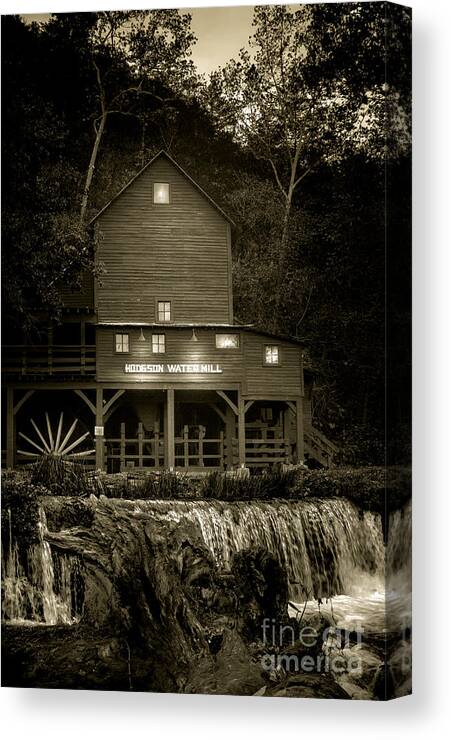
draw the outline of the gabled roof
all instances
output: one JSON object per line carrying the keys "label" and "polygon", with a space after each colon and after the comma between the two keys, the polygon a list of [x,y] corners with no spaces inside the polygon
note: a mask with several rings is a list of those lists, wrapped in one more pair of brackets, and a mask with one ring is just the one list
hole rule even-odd
{"label": "gabled roof", "polygon": [[166,157],[179,171],[183,176],[189,180],[192,184],[229,223],[233,226],[235,225],[233,221],[221,208],[190,176],[166,151],[161,150],[114,196],[91,220],[90,223],[94,223],[100,215],[104,213],[129,187],[141,175],[160,157]]}

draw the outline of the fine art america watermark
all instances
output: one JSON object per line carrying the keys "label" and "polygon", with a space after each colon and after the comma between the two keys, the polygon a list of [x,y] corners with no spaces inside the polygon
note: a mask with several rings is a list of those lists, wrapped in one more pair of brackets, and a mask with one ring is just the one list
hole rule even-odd
{"label": "fine art america watermark", "polygon": [[[357,651],[351,653],[345,648],[358,647],[362,645],[364,630],[363,625],[359,622],[354,623],[351,630],[334,626],[328,626],[321,631],[310,625],[300,625],[296,627],[291,624],[277,623],[275,619],[265,618],[262,624],[262,644],[269,650],[261,656],[261,665],[264,671],[278,671],[283,670],[289,673],[324,673],[360,675],[363,668],[362,661]],[[322,647],[317,652],[313,650],[319,643]],[[290,649],[297,648],[293,653]]]}

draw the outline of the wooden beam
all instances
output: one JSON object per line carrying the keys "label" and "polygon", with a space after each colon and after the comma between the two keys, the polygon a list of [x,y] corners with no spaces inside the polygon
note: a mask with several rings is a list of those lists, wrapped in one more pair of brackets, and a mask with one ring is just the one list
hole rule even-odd
{"label": "wooden beam", "polygon": [[9,470],[14,467],[15,432],[14,405],[14,393],[13,388],[9,387],[7,389],[7,421],[6,440],[7,444],[6,457],[6,466]]}
{"label": "wooden beam", "polygon": [[14,407],[14,416],[16,415],[24,403],[33,395],[35,391],[33,390],[27,390],[22,397]]}
{"label": "wooden beam", "polygon": [[103,413],[105,414],[113,405],[125,392],[125,390],[119,390],[108,400],[110,401],[106,402],[103,408]]}
{"label": "wooden beam", "polygon": [[300,464],[304,462],[304,428],[303,405],[303,398],[296,399],[296,463]]}
{"label": "wooden beam", "polygon": [[254,400],[248,400],[245,405],[244,409],[245,413],[247,412],[254,403]]}
{"label": "wooden beam", "polygon": [[237,416],[239,413],[239,409],[227,395],[224,391],[216,389],[216,392],[223,400],[227,401],[226,402],[234,412]]}
{"label": "wooden beam", "polygon": [[166,416],[166,424],[165,435],[167,442],[166,448],[167,452],[166,466],[169,470],[173,470],[175,466],[175,432],[174,421],[175,399],[174,389],[168,389],[166,393],[166,402],[165,406]]}
{"label": "wooden beam", "polygon": [[78,389],[74,389],[75,394],[81,398],[87,405],[94,415],[96,414],[96,407],[94,403],[89,399],[83,391]]}
{"label": "wooden beam", "polygon": [[226,424],[227,420],[226,416],[221,410],[218,406],[218,405],[213,403],[209,403],[209,405],[217,414],[220,417],[224,424]]}
{"label": "wooden beam", "polygon": [[227,451],[226,458],[227,466],[230,471],[233,467],[234,463],[234,456],[233,439],[235,438],[236,430],[236,416],[232,410],[228,405],[226,411],[226,447]]}
{"label": "wooden beam", "polygon": [[286,403],[290,411],[295,415],[296,415],[296,403],[291,401],[286,401]]}
{"label": "wooden beam", "polygon": [[245,467],[245,407],[244,402],[240,392],[238,402],[238,460],[240,468]]}
{"label": "wooden beam", "polygon": [[[104,427],[104,417],[103,394],[103,388],[99,387],[96,390],[95,426]],[[96,457],[96,470],[105,470],[104,451],[104,435],[95,437]]]}

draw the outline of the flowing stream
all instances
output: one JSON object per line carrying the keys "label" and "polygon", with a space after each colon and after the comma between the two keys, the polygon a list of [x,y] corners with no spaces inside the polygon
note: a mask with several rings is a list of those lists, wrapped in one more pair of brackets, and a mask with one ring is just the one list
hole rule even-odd
{"label": "flowing stream", "polygon": [[[360,512],[349,500],[338,498],[329,500],[311,499],[297,501],[247,502],[193,501],[115,501],[113,505],[130,511],[130,515],[148,513],[155,519],[170,520],[195,526],[220,569],[229,570],[234,553],[247,548],[264,548],[273,553],[287,572],[291,599],[299,608],[318,609],[318,598],[323,602],[322,609],[332,611],[335,619],[342,623],[359,620],[369,631],[382,632],[390,620],[398,622],[409,615],[410,531],[410,511],[396,512],[391,516],[388,543],[384,546],[380,516],[370,512]],[[41,509],[38,541],[22,553],[10,537],[6,552],[2,549],[2,615],[5,620],[18,623],[71,624],[80,618],[82,610],[82,569],[79,559],[75,556],[52,551],[44,536],[46,527],[45,514]]]}
{"label": "flowing stream", "polygon": [[[2,541],[1,563],[2,567],[2,619],[14,624],[42,624],[46,625],[71,624],[77,622],[81,614],[80,591],[82,587],[82,577],[79,559],[75,556],[52,552],[50,545],[45,539],[46,521],[44,510],[39,510],[38,541],[25,548],[21,548],[11,535],[11,519],[10,521],[8,542],[5,549]],[[12,517],[9,511],[5,516]]]}

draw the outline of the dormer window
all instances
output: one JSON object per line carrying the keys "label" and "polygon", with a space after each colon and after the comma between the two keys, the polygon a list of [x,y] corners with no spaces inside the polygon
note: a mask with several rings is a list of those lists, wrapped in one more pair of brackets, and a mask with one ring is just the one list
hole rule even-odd
{"label": "dormer window", "polygon": [[169,204],[170,200],[170,192],[168,183],[158,183],[156,181],[153,185],[153,200],[154,204]]}
{"label": "dormer window", "polygon": [[162,323],[166,322],[170,322],[172,320],[171,301],[157,301],[157,314],[158,322]]}

